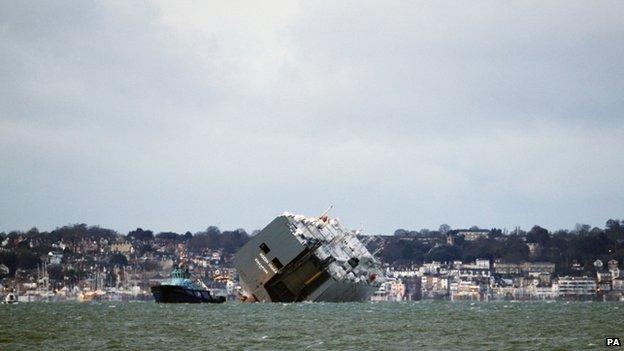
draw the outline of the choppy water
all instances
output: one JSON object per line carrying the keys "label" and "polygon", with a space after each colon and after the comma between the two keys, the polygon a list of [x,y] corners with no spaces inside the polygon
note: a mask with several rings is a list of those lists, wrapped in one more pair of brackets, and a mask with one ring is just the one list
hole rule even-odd
{"label": "choppy water", "polygon": [[405,350],[449,350],[453,349],[480,350],[573,350],[605,348],[605,337],[618,337],[624,342],[624,303],[513,303],[507,302],[485,303],[421,302],[417,303],[356,303],[334,304],[326,303],[274,304],[170,305],[150,303],[111,303],[89,304],[65,303],[21,303],[17,305],[0,305],[0,350],[75,350],[79,349],[132,350],[185,349],[190,350]]}

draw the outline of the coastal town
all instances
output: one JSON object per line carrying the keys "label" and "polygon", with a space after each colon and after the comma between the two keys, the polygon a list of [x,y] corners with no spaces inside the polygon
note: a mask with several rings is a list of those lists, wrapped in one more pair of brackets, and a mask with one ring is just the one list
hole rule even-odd
{"label": "coastal town", "polygon": [[387,271],[389,279],[372,298],[373,301],[399,301],[429,299],[442,300],[446,299],[454,301],[461,300],[490,301],[503,300],[558,300],[587,301],[591,300],[606,301],[623,301],[624,281],[619,269],[617,260],[610,260],[607,267],[600,259],[595,262],[597,271],[595,275],[554,276],[555,264],[548,262],[529,262],[517,263],[495,262],[485,259],[478,259],[474,262],[465,263],[459,260],[449,263],[431,262],[405,270],[395,270],[389,267]]}
{"label": "coastal town", "polygon": [[[517,300],[624,301],[624,280],[621,255],[624,246],[622,222],[610,219],[604,229],[578,225],[573,231],[553,233],[537,226],[526,232],[516,228],[513,232],[497,229],[452,229],[445,224],[435,231],[424,230],[418,231],[397,230],[393,235],[359,236],[361,240],[381,260],[386,278],[372,297],[371,301],[463,300],[482,301]],[[13,294],[19,302],[50,301],[119,301],[152,300],[149,288],[167,278],[174,266],[183,265],[215,295],[224,296],[231,301],[239,300],[241,294],[238,277],[234,264],[234,253],[251,237],[243,229],[222,232],[216,227],[209,227],[203,232],[179,234],[170,232],[157,233],[139,228],[126,234],[121,234],[109,229],[78,224],[59,228],[50,232],[40,232],[35,228],[25,232],[0,233],[0,299]],[[569,249],[562,251],[562,245]]]}

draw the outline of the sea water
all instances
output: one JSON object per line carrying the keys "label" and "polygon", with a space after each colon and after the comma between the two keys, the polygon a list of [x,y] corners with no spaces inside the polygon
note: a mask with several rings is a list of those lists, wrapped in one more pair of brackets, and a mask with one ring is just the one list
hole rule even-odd
{"label": "sea water", "polygon": [[238,303],[214,304],[197,304],[115,303],[103,302],[90,304],[70,303],[22,303],[15,305],[0,305],[0,350],[229,350],[523,350],[580,350],[605,348],[605,338],[617,337],[624,341],[624,303],[508,302],[415,302],[393,303],[303,303],[291,304],[269,303],[245,304]]}

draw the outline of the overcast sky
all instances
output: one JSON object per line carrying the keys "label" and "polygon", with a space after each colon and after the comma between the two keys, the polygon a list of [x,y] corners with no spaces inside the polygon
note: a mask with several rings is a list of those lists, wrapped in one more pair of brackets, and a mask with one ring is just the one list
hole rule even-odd
{"label": "overcast sky", "polygon": [[318,215],[329,205],[347,227],[362,228],[369,234],[390,233],[397,229],[437,228],[442,222],[458,228],[474,225],[488,228],[542,225],[550,229],[571,228],[578,222],[602,227],[608,218],[624,218],[624,1],[347,2],[131,1],[0,1],[0,231],[34,227],[46,231],[65,224],[85,222],[126,232],[139,226],[157,231],[200,231],[213,224],[225,229],[260,229],[282,211]]}

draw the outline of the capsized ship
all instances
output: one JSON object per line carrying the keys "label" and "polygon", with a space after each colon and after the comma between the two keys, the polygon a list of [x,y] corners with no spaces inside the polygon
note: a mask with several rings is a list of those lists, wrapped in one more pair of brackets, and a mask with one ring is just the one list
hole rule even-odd
{"label": "capsized ship", "polygon": [[255,302],[288,302],[311,301],[343,302],[368,300],[384,280],[380,264],[357,237],[355,232],[344,229],[336,218],[331,219],[325,215],[311,218],[286,212],[275,219],[256,235],[251,238],[235,255],[235,265],[239,274],[244,301]]}
{"label": "capsized ship", "polygon": [[191,280],[191,276],[188,270],[182,271],[177,265],[172,271],[170,279],[163,281],[160,285],[152,286],[151,291],[157,303],[222,303],[226,300],[224,296],[212,296],[208,289],[199,285]]}

